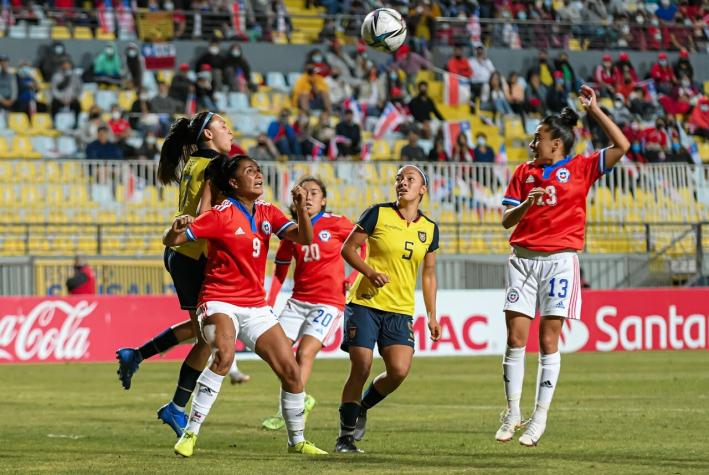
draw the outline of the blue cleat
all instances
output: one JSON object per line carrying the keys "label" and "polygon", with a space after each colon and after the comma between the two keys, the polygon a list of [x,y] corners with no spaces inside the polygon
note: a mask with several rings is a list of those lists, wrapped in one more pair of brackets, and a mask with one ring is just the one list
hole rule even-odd
{"label": "blue cleat", "polygon": [[131,386],[131,380],[136,371],[139,369],[139,365],[142,360],[142,358],[136,349],[128,348],[123,348],[116,351],[116,358],[119,363],[119,367],[117,373],[124,389],[128,390]]}
{"label": "blue cleat", "polygon": [[183,412],[177,409],[177,407],[171,402],[158,409],[157,417],[173,429],[178,437],[182,437],[184,430],[187,425],[187,415]]}

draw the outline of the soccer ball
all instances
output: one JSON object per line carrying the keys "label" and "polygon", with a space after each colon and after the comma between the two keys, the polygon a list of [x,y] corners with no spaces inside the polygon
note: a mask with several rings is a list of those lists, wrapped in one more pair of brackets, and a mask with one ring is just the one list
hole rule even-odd
{"label": "soccer ball", "polygon": [[370,46],[376,49],[392,53],[396,51],[405,41],[407,32],[406,24],[398,11],[388,8],[379,8],[369,13],[364,20],[361,29],[361,35],[363,40]]}

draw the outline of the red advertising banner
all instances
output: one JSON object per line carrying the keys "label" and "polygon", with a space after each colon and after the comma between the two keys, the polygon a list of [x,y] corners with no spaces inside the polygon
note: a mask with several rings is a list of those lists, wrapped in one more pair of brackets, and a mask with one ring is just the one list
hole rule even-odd
{"label": "red advertising banner", "polygon": [[[166,328],[187,318],[187,313],[181,310],[175,296],[86,296],[61,298],[45,297],[0,297],[0,363],[86,361],[113,361],[117,347],[138,346]],[[582,320],[565,322],[561,345],[562,351],[618,351],[707,349],[709,322],[709,288],[699,289],[652,289],[583,292]],[[482,291],[439,291],[438,315],[442,328],[442,339],[433,343],[428,337],[421,295],[417,295],[416,316],[414,327],[417,342],[416,355],[423,356],[503,354],[505,346],[505,328],[502,310],[505,295],[502,290]],[[321,353],[321,357],[346,357],[339,349],[343,331],[339,328]],[[181,345],[164,356],[168,359],[183,359],[189,347]],[[528,350],[538,350],[536,324],[529,338]],[[287,296],[282,295],[276,308],[281,307]],[[242,358],[255,356],[244,354]]]}

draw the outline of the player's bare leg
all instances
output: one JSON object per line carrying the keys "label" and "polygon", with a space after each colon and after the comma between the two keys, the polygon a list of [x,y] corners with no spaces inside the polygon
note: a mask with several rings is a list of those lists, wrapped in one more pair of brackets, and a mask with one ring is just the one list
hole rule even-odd
{"label": "player's bare leg", "polygon": [[408,375],[410,370],[414,352],[413,348],[407,345],[391,345],[383,348],[381,353],[385,364],[385,371],[376,377],[362,396],[361,409],[355,428],[354,436],[355,440],[362,440],[365,434],[366,429],[367,411],[383,400],[387,396],[393,392],[401,385]]}
{"label": "player's bare leg", "polygon": [[496,434],[496,440],[500,442],[508,442],[513,438],[515,431],[522,427],[522,421],[520,405],[524,375],[525,349],[527,342],[532,319],[528,316],[518,312],[509,310],[505,312],[507,331],[507,346],[503,362],[503,377],[507,406],[506,410],[501,415],[501,425]]}
{"label": "player's bare leg", "polygon": [[340,410],[340,431],[336,446],[336,452],[362,452],[354,444],[354,434],[357,420],[361,412],[361,398],[362,390],[369,376],[373,359],[373,350],[364,347],[350,346],[349,351],[351,365],[348,378],[343,388]]}
{"label": "player's bare leg", "polygon": [[539,345],[540,349],[535,404],[535,409],[525,431],[519,440],[520,444],[527,446],[535,446],[545,431],[548,412],[557,383],[560,370],[560,354],[558,350],[558,345],[564,318],[552,316],[550,317],[543,317],[540,323],[539,338]]}
{"label": "player's bare leg", "polygon": [[259,337],[255,346],[255,351],[262,359],[268,363],[281,382],[281,406],[288,437],[289,452],[309,454],[326,454],[306,440],[304,436],[305,416],[305,397],[304,388],[300,374],[300,370],[291,349],[291,344],[280,325],[275,325]]}

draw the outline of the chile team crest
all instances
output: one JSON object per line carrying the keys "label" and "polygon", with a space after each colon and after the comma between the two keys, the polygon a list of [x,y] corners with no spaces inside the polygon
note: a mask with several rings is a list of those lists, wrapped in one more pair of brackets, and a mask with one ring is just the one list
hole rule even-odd
{"label": "chile team crest", "polygon": [[571,175],[569,170],[563,167],[557,170],[555,175],[558,182],[563,183],[567,183],[569,180]]}
{"label": "chile team crest", "polygon": [[271,225],[269,221],[268,220],[264,220],[262,223],[261,228],[264,234],[269,235],[271,234]]}
{"label": "chile team crest", "polygon": [[331,233],[327,230],[321,230],[318,235],[320,240],[323,242],[326,242],[330,240],[331,238]]}

